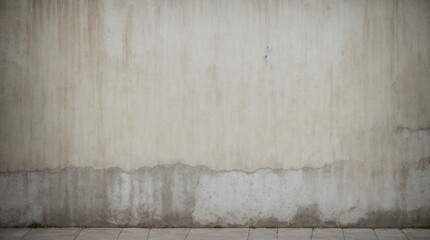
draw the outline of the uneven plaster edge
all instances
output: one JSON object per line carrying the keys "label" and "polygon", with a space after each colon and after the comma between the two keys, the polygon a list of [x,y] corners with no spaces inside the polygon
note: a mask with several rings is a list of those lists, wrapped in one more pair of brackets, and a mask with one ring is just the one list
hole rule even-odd
{"label": "uneven plaster edge", "polygon": [[[292,171],[318,170],[332,167],[339,164],[349,164],[347,163],[356,164],[368,164],[372,165],[375,163],[371,161],[345,160],[336,160],[336,161],[329,163],[324,164],[320,166],[315,167],[307,166],[302,167],[280,168],[271,168],[269,167],[257,168],[254,170],[249,171],[236,168],[228,169],[213,169],[204,165],[190,165],[179,162],[172,163],[168,164],[160,164],[153,166],[143,166],[136,169],[132,169],[128,170],[120,167],[111,167],[103,168],[91,166],[68,166],[61,168],[39,168],[24,170],[0,170],[0,174],[17,173],[30,173],[45,172],[56,173],[68,170],[74,170],[87,168],[95,170],[113,171],[118,170],[128,173],[136,173],[141,171],[150,170],[154,170],[160,168],[188,167],[190,168],[201,169],[207,172],[218,173],[231,173],[229,172],[243,173],[249,175],[255,174],[261,172],[271,172],[276,173]],[[427,156],[410,162],[406,161],[405,162],[401,162],[402,166],[417,165],[424,166],[426,161],[430,163],[430,156]]]}
{"label": "uneven plaster edge", "polygon": [[398,127],[395,127],[393,132],[398,134],[399,133],[405,132],[412,133],[424,132],[428,134],[430,134],[430,126],[419,127],[415,128],[400,126],[396,126]]}
{"label": "uneven plaster edge", "polygon": [[314,167],[307,167],[309,166],[302,167],[280,168],[261,167],[254,170],[244,170],[236,168],[228,169],[213,169],[204,165],[190,165],[179,162],[172,163],[168,164],[160,164],[153,166],[146,166],[140,167],[136,169],[132,169],[128,170],[120,167],[111,167],[103,168],[91,166],[68,166],[61,168],[40,168],[21,170],[0,170],[0,174],[9,173],[28,173],[47,172],[56,173],[68,170],[73,170],[87,168],[95,170],[113,171],[118,170],[128,173],[134,173],[146,170],[154,170],[158,168],[172,168],[180,166],[181,167],[188,167],[192,168],[201,169],[208,172],[219,173],[225,173],[229,172],[244,173],[250,175],[261,172],[266,172],[268,171],[276,173],[288,171],[318,170],[332,167],[338,164],[347,163],[367,163],[371,161],[338,160],[333,162],[324,164],[320,166]]}
{"label": "uneven plaster edge", "polygon": [[[426,205],[409,212],[398,210],[377,211],[368,211],[360,218],[353,222],[343,222],[338,219],[317,219],[315,224],[311,225],[298,225],[293,221],[291,222],[274,218],[266,218],[250,220],[242,224],[237,224],[218,222],[212,222],[208,224],[202,224],[198,222],[194,222],[190,225],[164,225],[160,222],[156,222],[151,224],[145,223],[145,225],[124,225],[120,224],[104,225],[98,227],[189,227],[253,227],[269,227],[273,225],[279,227],[400,227],[404,226],[411,227],[430,227],[426,221],[422,222],[405,222],[406,225],[396,225],[396,223],[389,223],[390,218],[395,218],[400,216],[404,217],[415,211],[429,211],[430,206]],[[94,169],[98,171],[109,171],[133,174],[141,172],[177,168],[188,168],[199,169],[211,175],[216,174],[221,174],[235,172],[248,175],[261,173],[266,174],[279,173],[283,174],[294,171],[307,171],[305,170],[315,171],[323,169],[328,169],[342,165],[347,162],[354,163],[365,163],[365,162],[341,160],[316,168],[310,167],[286,169],[279,169],[261,168],[251,172],[236,170],[229,170],[219,171],[213,170],[205,166],[190,166],[185,164],[179,163],[163,165],[158,165],[154,167],[142,167],[136,170],[126,171],[118,167],[114,167],[103,169],[96,169],[92,167],[69,167],[61,169],[50,169],[31,171],[22,171],[0,172],[6,176],[9,174],[54,173],[59,173],[71,170],[90,169]],[[427,171],[430,165],[430,156],[411,163],[404,163],[401,167],[410,167],[415,170],[422,171]],[[388,220],[388,225],[381,225],[378,219],[382,216],[387,216],[383,218]],[[99,225],[87,225],[90,227],[96,227]],[[57,228],[62,226],[53,226]],[[75,225],[83,227],[83,225]],[[69,227],[71,225],[64,225]],[[375,225],[370,224],[375,223]]]}

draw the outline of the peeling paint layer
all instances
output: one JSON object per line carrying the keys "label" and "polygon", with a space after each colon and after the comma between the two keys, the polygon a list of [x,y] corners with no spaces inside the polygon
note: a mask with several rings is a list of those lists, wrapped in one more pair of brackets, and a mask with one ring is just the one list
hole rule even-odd
{"label": "peeling paint layer", "polygon": [[265,227],[278,226],[308,226],[401,227],[421,227],[430,225],[430,171],[428,159],[412,164],[392,168],[382,165],[372,165],[361,162],[347,162],[343,161],[317,169],[309,168],[286,170],[261,169],[251,173],[239,171],[216,171],[203,167],[192,167],[181,164],[141,169],[129,172],[116,168],[96,170],[90,167],[55,170],[8,172],[0,173],[0,226],[24,226],[34,221],[49,226],[121,226],[174,227],[188,226],[197,227],[228,227],[251,226]]}

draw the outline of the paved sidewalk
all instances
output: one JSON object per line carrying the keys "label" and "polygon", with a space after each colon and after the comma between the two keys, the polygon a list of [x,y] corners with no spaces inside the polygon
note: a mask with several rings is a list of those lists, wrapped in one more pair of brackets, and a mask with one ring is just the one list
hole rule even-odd
{"label": "paved sidewalk", "polygon": [[210,229],[206,228],[166,228],[162,229],[128,228],[41,228],[34,229],[21,228],[0,228],[0,240],[105,240],[191,240],[277,240],[350,240],[430,240],[430,229],[360,229],[320,228],[314,229],[306,228],[226,228],[215,228]]}

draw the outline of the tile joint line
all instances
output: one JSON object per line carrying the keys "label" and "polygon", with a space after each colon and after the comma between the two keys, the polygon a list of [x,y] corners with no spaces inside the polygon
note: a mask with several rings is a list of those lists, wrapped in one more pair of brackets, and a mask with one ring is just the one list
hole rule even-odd
{"label": "tile joint line", "polygon": [[150,233],[151,229],[150,227],[149,229],[146,240],[150,239],[149,238]]}
{"label": "tile joint line", "polygon": [[372,229],[373,232],[377,240],[379,240],[378,236],[376,234],[375,229]]}
{"label": "tile joint line", "polygon": [[77,238],[84,228],[80,228],[80,230],[79,231],[73,239],[74,240]]}
{"label": "tile joint line", "polygon": [[312,227],[310,238],[310,240],[312,240],[313,236],[314,227],[313,229]]}
{"label": "tile joint line", "polygon": [[184,239],[185,240],[186,240],[191,230],[191,228],[189,228],[189,230],[186,235]]}
{"label": "tile joint line", "polygon": [[400,229],[400,230],[406,238],[407,239],[409,240],[409,237],[404,233],[403,229]]}
{"label": "tile joint line", "polygon": [[247,240],[249,240],[250,232],[250,228],[248,228],[248,231]]}
{"label": "tile joint line", "polygon": [[29,229],[21,239],[22,240],[34,229]]}
{"label": "tile joint line", "polygon": [[345,240],[345,237],[344,230],[345,229],[341,228],[343,236],[343,240]]}
{"label": "tile joint line", "polygon": [[118,240],[124,228],[121,228],[121,230],[118,235],[116,239],[117,240]]}

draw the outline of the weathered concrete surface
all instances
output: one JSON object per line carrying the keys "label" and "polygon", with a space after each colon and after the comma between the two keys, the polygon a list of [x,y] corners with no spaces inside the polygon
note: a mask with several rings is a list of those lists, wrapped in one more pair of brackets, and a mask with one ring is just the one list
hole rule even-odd
{"label": "weathered concrete surface", "polygon": [[247,240],[276,240],[278,239],[277,235],[278,229],[276,228],[253,228],[255,229],[250,229],[249,234],[247,238]]}
{"label": "weathered concrete surface", "polygon": [[430,226],[430,211],[430,1],[420,0],[352,1],[336,0],[309,1],[305,0],[202,0],[158,1],[70,0],[58,1],[4,0],[0,2],[0,193],[0,226],[25,226],[33,221],[52,226],[365,226],[373,227]]}
{"label": "weathered concrete surface", "polygon": [[264,169],[249,173],[238,171],[214,171],[204,167],[192,167],[180,164],[141,169],[129,172],[117,168],[98,170],[91,168],[67,168],[60,171],[33,171],[0,173],[0,226],[24,226],[34,221],[51,226],[147,226],[154,227],[171,226],[175,227],[186,226],[223,226],[352,226],[359,227],[416,226],[430,226],[429,186],[430,176],[429,160],[422,162],[393,169],[383,164],[374,166],[366,163],[344,161],[318,168],[308,168],[292,170],[276,170]]}
{"label": "weathered concrete surface", "polygon": [[249,234],[249,229],[243,228],[239,228],[231,229],[227,228],[223,229],[206,229],[200,228],[202,229],[192,229],[186,239],[191,240],[199,240],[203,239],[208,240],[217,240],[228,239],[247,240],[247,238]]}
{"label": "weathered concrete surface", "polygon": [[[117,236],[118,240],[204,240],[233,240],[247,239],[251,240],[255,239],[260,240],[270,239],[287,240],[314,240],[321,239],[319,232],[326,232],[325,236],[333,236],[333,234],[327,234],[335,232],[335,236],[339,237],[342,230],[344,233],[344,240],[377,240],[376,235],[372,229],[366,229],[362,228],[358,229],[339,229],[324,230],[308,228],[261,228],[239,229],[235,228],[213,229],[192,228],[190,229],[166,228],[160,229],[154,228],[150,229],[146,228],[122,228],[118,237],[118,229],[96,229],[95,231],[91,229],[85,231],[81,234],[78,230],[78,237],[82,240],[87,239],[91,236],[97,239],[106,239],[107,236],[112,237]],[[73,240],[73,234],[64,234],[64,238],[58,238],[59,235],[54,233],[68,232],[70,233],[70,229],[52,229],[48,228],[32,230],[19,228],[9,229],[0,229],[0,239],[15,240],[24,240],[35,239],[34,236],[38,239],[68,239]],[[393,237],[383,239],[395,239],[399,237],[401,239],[406,236],[408,240],[426,240],[430,239],[430,229],[391,229],[387,231],[379,229],[378,232],[390,232],[389,236]],[[87,231],[91,231],[92,235],[86,234]],[[24,237],[25,232],[30,232]],[[311,234],[315,231],[315,235]]]}
{"label": "weathered concrete surface", "polygon": [[343,231],[342,229],[338,228],[324,228],[326,229],[316,228],[312,233],[312,239],[319,240],[344,240]]}
{"label": "weathered concrete surface", "polygon": [[30,230],[31,229],[13,228],[0,228],[0,240],[22,240],[24,236],[26,236]]}
{"label": "weathered concrete surface", "polygon": [[179,240],[186,239],[191,229],[182,228],[168,229],[158,229],[154,228],[156,229],[151,229],[149,234],[148,236],[148,240]]}
{"label": "weathered concrete surface", "polygon": [[123,229],[115,228],[88,228],[82,230],[77,237],[76,240],[101,240],[99,239],[108,240],[117,240],[122,230]]}
{"label": "weathered concrete surface", "polygon": [[399,229],[375,229],[374,231],[376,235],[378,240],[408,240],[408,239],[403,232]]}
{"label": "weathered concrete surface", "polygon": [[358,229],[343,229],[344,235],[344,239],[347,240],[378,240],[373,230],[371,229],[360,228]]}
{"label": "weathered concrete surface", "polygon": [[312,231],[314,231],[310,228],[279,228],[278,231],[278,240],[288,240],[292,239],[297,240],[306,240],[311,239]]}
{"label": "weathered concrete surface", "polygon": [[406,235],[409,240],[425,240],[430,239],[430,229],[402,229],[402,232]]}
{"label": "weathered concrete surface", "polygon": [[144,228],[127,228],[122,230],[120,235],[117,240],[148,240],[149,238],[150,229]]}
{"label": "weathered concrete surface", "polygon": [[39,229],[32,229],[24,238],[20,238],[20,240],[75,240],[78,235],[81,231],[83,229],[75,228],[43,228]]}
{"label": "weathered concrete surface", "polygon": [[381,162],[415,162],[430,155],[430,93],[430,2],[405,0],[371,1],[323,0],[319,1],[286,0],[250,1],[209,0],[151,1],[78,0],[56,1],[4,0],[0,4],[0,170],[60,169],[66,167],[121,168],[127,170],[180,162],[192,166],[203,165],[215,170],[238,169],[252,171],[261,168],[284,168],[319,167],[339,160]]}

